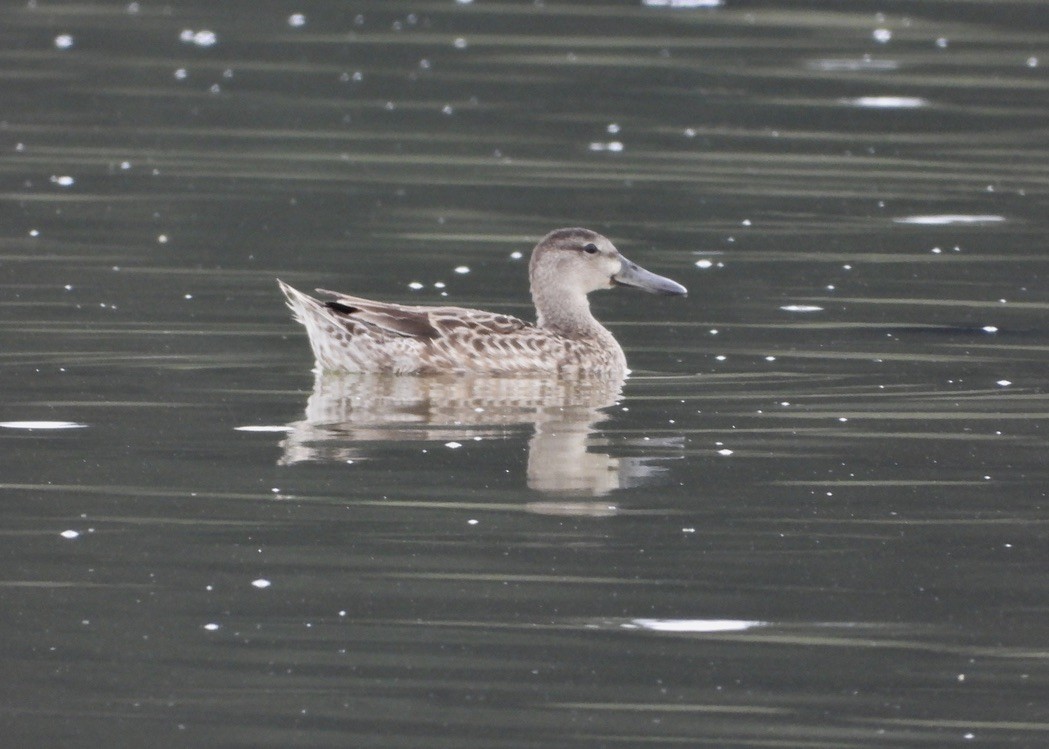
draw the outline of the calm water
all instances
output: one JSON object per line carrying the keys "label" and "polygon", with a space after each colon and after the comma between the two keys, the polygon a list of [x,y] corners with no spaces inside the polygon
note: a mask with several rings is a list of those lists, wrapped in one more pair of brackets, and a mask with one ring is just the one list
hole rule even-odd
{"label": "calm water", "polygon": [[[8,746],[450,747],[893,747],[1049,745],[1049,330],[1049,221],[1049,17],[1042,2],[773,3],[561,2],[57,3],[37,0],[0,7],[0,503],[2,522],[0,729]],[[635,373],[624,385],[530,380],[313,377],[305,332],[290,319],[273,279],[397,300],[485,307],[528,317],[526,253],[547,230],[567,224],[601,229],[632,259],[691,288],[687,300],[608,292],[592,302],[623,343]]]}

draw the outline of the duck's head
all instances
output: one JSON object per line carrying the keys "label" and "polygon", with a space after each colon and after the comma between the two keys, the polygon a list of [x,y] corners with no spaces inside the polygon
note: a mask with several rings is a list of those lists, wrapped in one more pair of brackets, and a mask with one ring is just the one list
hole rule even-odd
{"label": "duck's head", "polygon": [[650,272],[625,258],[607,238],[591,230],[580,228],[565,228],[556,230],[545,236],[534,249],[530,261],[530,276],[534,293],[537,286],[557,289],[562,293],[588,293],[596,290],[618,286],[634,287],[650,293],[669,295],[685,295],[688,289],[674,281]]}

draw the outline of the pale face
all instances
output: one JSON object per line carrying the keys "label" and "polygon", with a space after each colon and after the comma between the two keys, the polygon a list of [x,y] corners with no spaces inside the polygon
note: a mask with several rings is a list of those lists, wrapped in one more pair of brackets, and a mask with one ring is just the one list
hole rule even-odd
{"label": "pale face", "polygon": [[647,271],[622,256],[610,240],[595,232],[583,229],[562,229],[551,233],[542,240],[533,253],[531,264],[533,279],[563,289],[568,292],[586,294],[592,291],[621,285],[634,287],[653,293],[680,295],[686,293],[685,288],[675,282]]}
{"label": "pale face", "polygon": [[613,277],[621,271],[623,264],[623,258],[611,241],[600,235],[594,234],[590,237],[583,237],[563,243],[559,246],[557,254],[557,270],[578,289],[584,293],[614,286]]}

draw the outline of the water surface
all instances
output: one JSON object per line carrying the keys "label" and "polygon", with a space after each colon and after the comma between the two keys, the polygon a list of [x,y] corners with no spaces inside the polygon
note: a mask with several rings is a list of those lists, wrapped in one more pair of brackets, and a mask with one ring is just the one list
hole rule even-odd
{"label": "water surface", "polygon": [[[560,3],[56,4],[39,1],[0,8],[0,319],[3,680],[0,717],[8,742],[28,746],[727,747],[1044,746],[1049,740],[1046,602],[1047,369],[1047,28],[1040,2],[897,3]],[[315,379],[304,333],[284,308],[274,278],[393,300],[482,307],[528,317],[526,254],[540,235],[569,224],[606,232],[629,257],[690,287],[685,301],[618,292],[594,295],[593,308],[622,341],[634,373],[625,383],[396,378]]]}

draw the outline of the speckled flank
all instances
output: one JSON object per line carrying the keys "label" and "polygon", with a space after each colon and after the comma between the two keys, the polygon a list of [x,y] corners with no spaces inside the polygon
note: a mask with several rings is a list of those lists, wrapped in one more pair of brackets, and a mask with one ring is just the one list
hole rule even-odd
{"label": "speckled flank", "polygon": [[[431,374],[461,372],[492,374],[539,373],[620,377],[626,373],[626,359],[614,336],[591,315],[586,293],[620,283],[617,274],[628,266],[637,272],[637,266],[625,260],[607,239],[584,228],[553,231],[535,247],[530,265],[531,292],[537,309],[537,325],[506,315],[465,308],[409,306],[379,302],[322,290],[334,300],[324,303],[278,281],[297,320],[305,326],[319,371]],[[666,279],[647,274],[664,285],[656,289],[632,283],[647,290],[665,293],[685,293],[683,288]]]}

